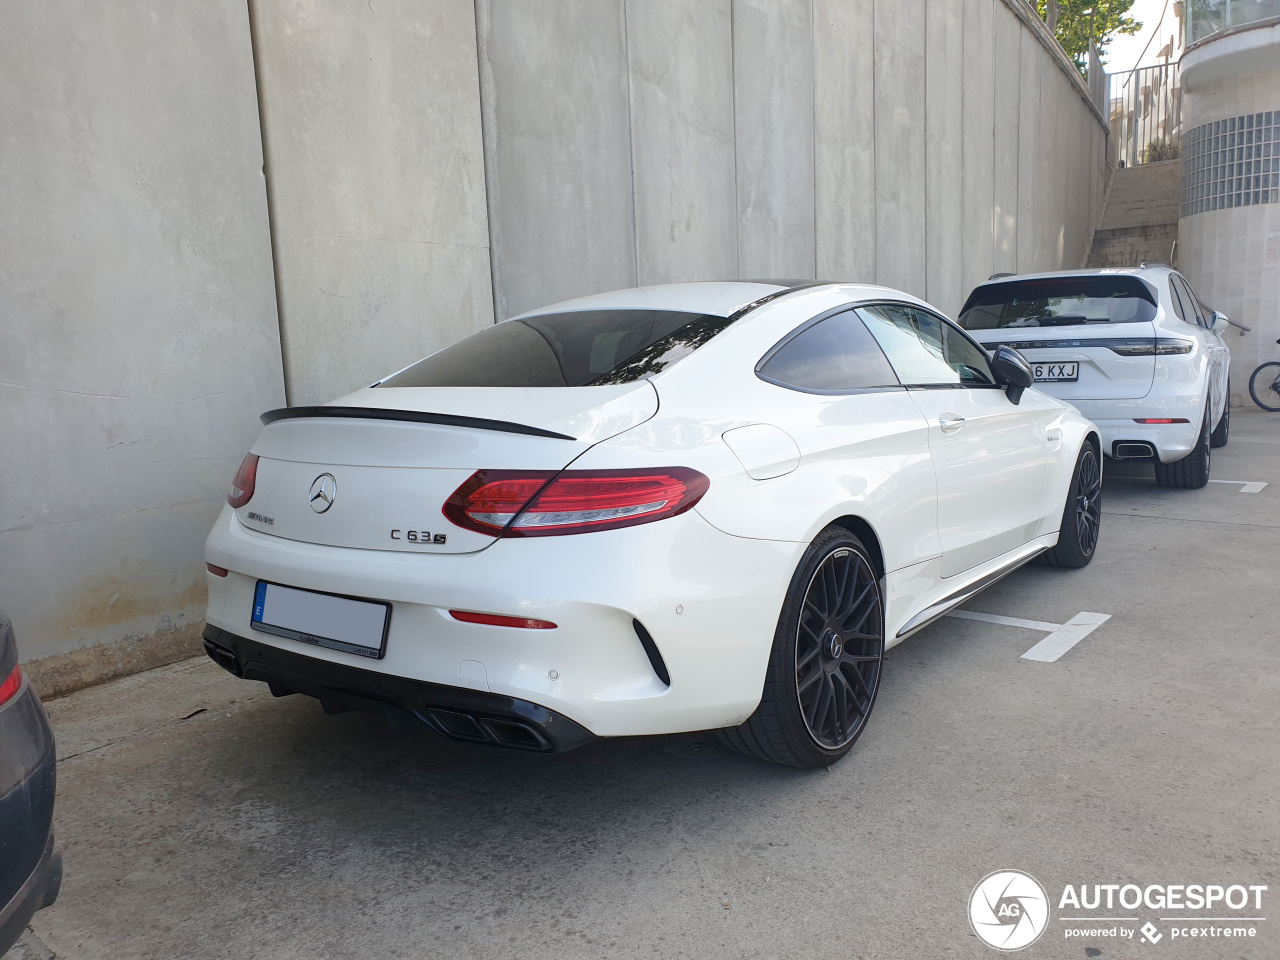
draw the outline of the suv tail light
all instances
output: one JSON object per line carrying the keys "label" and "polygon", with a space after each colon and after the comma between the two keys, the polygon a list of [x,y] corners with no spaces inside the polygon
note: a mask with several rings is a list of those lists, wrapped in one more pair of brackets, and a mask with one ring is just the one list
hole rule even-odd
{"label": "suv tail light", "polygon": [[241,464],[233,481],[227,499],[228,503],[234,508],[240,508],[250,501],[254,493],[256,481],[256,473],[259,457],[249,452],[245,457]]}
{"label": "suv tail light", "polygon": [[16,664],[9,675],[0,685],[0,706],[4,705],[16,695],[22,684],[22,673],[20,667]]}
{"label": "suv tail light", "polygon": [[1107,342],[1107,346],[1114,352],[1123,356],[1178,355],[1191,353],[1195,346],[1195,342],[1178,338],[1136,338],[1129,340],[1119,339]]}
{"label": "suv tail light", "polygon": [[690,509],[709,489],[709,478],[689,468],[673,467],[660,469],[533,471],[483,470],[474,474],[451,495],[443,507],[444,515],[457,526],[492,536],[527,537],[572,534],[630,526],[671,517]]}

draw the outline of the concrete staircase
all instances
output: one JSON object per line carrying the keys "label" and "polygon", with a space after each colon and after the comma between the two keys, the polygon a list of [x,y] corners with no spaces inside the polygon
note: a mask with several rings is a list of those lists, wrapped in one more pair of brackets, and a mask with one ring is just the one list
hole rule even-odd
{"label": "concrete staircase", "polygon": [[1113,174],[1100,225],[1094,236],[1087,267],[1135,267],[1144,262],[1172,264],[1174,247],[1178,237],[1178,224],[1182,182],[1182,161],[1175,160],[1116,169]]}

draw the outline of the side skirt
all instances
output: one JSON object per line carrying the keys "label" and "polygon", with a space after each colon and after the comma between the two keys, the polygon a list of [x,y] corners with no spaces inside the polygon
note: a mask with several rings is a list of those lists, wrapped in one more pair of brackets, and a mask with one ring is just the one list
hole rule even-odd
{"label": "side skirt", "polygon": [[967,575],[963,583],[959,584],[912,616],[896,633],[890,645],[894,645],[922,629],[956,607],[962,604],[1056,544],[1058,536],[1056,532],[1048,536],[1040,537]]}

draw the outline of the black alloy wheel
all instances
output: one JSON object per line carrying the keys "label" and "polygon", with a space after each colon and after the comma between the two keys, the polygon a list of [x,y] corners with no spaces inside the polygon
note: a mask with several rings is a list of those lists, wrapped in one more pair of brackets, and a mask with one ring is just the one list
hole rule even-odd
{"label": "black alloy wheel", "polygon": [[883,621],[877,578],[864,557],[849,548],[837,548],[828,553],[810,579],[797,628],[795,662],[796,692],[805,726],[813,739],[824,748],[835,751],[851,743],[858,736],[871,711],[879,679],[884,644]]}
{"label": "black alloy wheel", "polygon": [[1077,475],[1078,481],[1075,493],[1075,519],[1077,531],[1077,541],[1082,552],[1092,555],[1097,545],[1101,519],[1102,476],[1098,458],[1091,446],[1086,446],[1080,458]]}
{"label": "black alloy wheel", "polygon": [[1035,563],[1045,566],[1074,569],[1082,568],[1091,561],[1098,545],[1102,511],[1102,475],[1099,451],[1092,440],[1087,440],[1081,448],[1068,490],[1059,531],[1058,544],[1036,557]]}
{"label": "black alloy wheel", "polygon": [[873,708],[882,675],[885,635],[882,585],[870,554],[860,539],[843,527],[833,525],[824,530],[807,549],[791,580],[776,627],[760,702],[754,713],[740,726],[720,731],[721,740],[733,749],[758,759],[798,767],[816,768],[828,766],[847,754],[865,728]]}

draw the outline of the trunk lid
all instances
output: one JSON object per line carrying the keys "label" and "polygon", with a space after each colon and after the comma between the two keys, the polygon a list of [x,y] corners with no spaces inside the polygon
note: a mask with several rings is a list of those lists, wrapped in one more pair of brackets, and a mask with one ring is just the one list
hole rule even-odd
{"label": "trunk lid", "polygon": [[1154,378],[1156,333],[1153,323],[1148,321],[1117,324],[985,329],[972,329],[968,332],[991,353],[1000,345],[1008,345],[1022,352],[1033,367],[1044,365],[1047,374],[1049,364],[1078,363],[1078,379],[1074,381],[1036,381],[1035,388],[1045,393],[1070,402],[1079,400],[1140,399],[1150,392]]}
{"label": "trunk lid", "polygon": [[[657,395],[648,380],[615,386],[548,388],[366,388],[323,407],[299,408],[263,414],[266,425],[251,451],[260,457],[253,497],[235,512],[243,526],[256,532],[321,545],[435,554],[475,552],[496,538],[454,526],[441,512],[446,499],[478,469],[560,470],[593,445],[647,420],[657,412]],[[324,492],[313,509],[312,498],[323,484]]]}

